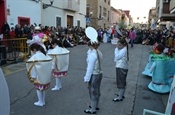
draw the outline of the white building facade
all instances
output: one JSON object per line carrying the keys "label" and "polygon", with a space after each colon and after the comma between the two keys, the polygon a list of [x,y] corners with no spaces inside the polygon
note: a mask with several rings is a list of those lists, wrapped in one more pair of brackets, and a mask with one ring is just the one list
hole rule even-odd
{"label": "white building facade", "polygon": [[7,12],[8,10],[7,15],[7,22],[9,23],[10,27],[14,27],[17,24],[35,24],[33,23],[40,24],[41,22],[41,9],[40,4],[38,4],[35,2],[28,0],[7,0]]}
{"label": "white building facade", "polygon": [[[59,26],[65,27],[70,26],[76,26],[83,27],[83,29],[86,25],[86,21],[85,17],[86,13],[86,0],[81,1],[79,0],[63,0],[65,1],[57,0],[57,1],[55,0],[52,6],[42,10],[42,24],[46,25]],[[49,4],[48,2],[50,1],[46,0],[43,0],[43,2]]]}
{"label": "white building facade", "polygon": [[[7,22],[9,23],[10,27],[13,27],[17,24],[21,24],[22,25],[26,24],[30,24],[30,25],[35,23],[38,24],[36,25],[41,24],[45,26],[58,26],[67,27],[68,25],[71,26],[77,26],[85,28],[86,26],[86,17],[85,19],[86,11],[86,0],[81,1],[79,0],[51,0],[53,1],[52,5],[51,2],[48,0],[7,0]],[[43,5],[47,6],[48,7],[43,7]]]}

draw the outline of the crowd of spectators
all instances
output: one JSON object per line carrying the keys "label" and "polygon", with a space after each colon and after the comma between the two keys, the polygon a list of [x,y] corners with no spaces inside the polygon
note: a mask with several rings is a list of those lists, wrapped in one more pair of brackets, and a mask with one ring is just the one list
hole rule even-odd
{"label": "crowd of spectators", "polygon": [[57,26],[59,27],[49,26],[42,26],[41,24],[37,25],[36,24],[32,25],[26,25],[22,26],[19,24],[18,24],[14,27],[12,27],[10,28],[7,22],[5,22],[1,29],[2,33],[4,37],[4,39],[22,38],[32,39],[33,34],[35,33],[34,28],[35,30],[35,26],[39,26],[41,28],[41,32],[45,34],[50,37],[57,39],[58,39],[63,42],[64,47],[74,47],[74,46],[86,44],[88,40],[86,36],[85,35],[85,29],[80,27],[73,27],[69,26],[65,28],[63,27]]}
{"label": "crowd of spectators", "polygon": [[[48,36],[52,36],[52,38],[54,38],[58,39],[63,43],[64,47],[73,47],[79,45],[87,44],[88,39],[85,34],[85,28],[68,26],[67,27],[63,27],[59,26],[58,27],[50,26],[44,26],[40,24],[38,25],[35,24],[31,25],[26,25],[20,26],[22,25],[18,24],[14,27],[11,27],[11,29],[6,21],[1,28],[2,34],[7,35],[7,37],[11,39],[16,38],[23,38],[32,39],[32,34],[33,36],[35,26],[40,26],[42,32]],[[132,29],[135,34],[135,38],[134,42],[135,44],[152,45],[156,43],[161,43],[165,46],[172,48],[174,48],[175,46],[175,31],[173,28],[167,29],[166,28],[158,29],[150,30],[152,29],[143,29],[145,30],[133,28]],[[104,42],[103,40],[106,35],[107,38],[107,42],[110,42],[111,39],[116,38],[120,38],[121,36],[117,33],[116,28],[116,26],[110,26],[112,27],[104,28],[99,28],[97,29],[98,35],[98,39],[100,42]],[[120,29],[121,32],[125,37],[129,38],[129,32],[132,30],[130,29]]]}

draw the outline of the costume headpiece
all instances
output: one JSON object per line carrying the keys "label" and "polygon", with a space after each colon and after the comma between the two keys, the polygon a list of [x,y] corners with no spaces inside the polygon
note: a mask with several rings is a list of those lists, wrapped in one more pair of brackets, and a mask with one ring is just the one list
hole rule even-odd
{"label": "costume headpiece", "polygon": [[97,37],[98,35],[96,30],[92,27],[87,27],[85,30],[86,35],[90,40],[91,43],[98,43]]}
{"label": "costume headpiece", "polygon": [[38,25],[37,27],[36,25],[35,30],[41,30],[41,29]]}
{"label": "costume headpiece", "polygon": [[35,43],[36,43],[42,46],[46,52],[46,48],[43,42],[43,39],[41,38],[37,35],[32,37],[34,38],[31,40],[27,40],[27,43],[29,46]]}

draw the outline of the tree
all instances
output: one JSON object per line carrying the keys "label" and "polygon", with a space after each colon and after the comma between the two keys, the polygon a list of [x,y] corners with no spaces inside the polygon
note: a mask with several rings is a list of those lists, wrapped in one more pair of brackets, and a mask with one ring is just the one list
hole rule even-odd
{"label": "tree", "polygon": [[120,19],[118,25],[120,29],[124,29],[128,26],[125,24],[125,21],[121,19],[121,21]]}

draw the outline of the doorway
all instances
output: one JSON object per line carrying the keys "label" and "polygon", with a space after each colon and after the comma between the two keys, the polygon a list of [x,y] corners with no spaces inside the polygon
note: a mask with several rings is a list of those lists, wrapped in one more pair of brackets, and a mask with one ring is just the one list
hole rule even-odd
{"label": "doorway", "polygon": [[67,15],[67,26],[73,26],[73,16]]}
{"label": "doorway", "polygon": [[3,24],[6,20],[6,0],[0,0],[0,35],[1,33],[1,29]]}
{"label": "doorway", "polygon": [[24,17],[18,17],[18,24],[19,24],[23,27],[25,25],[29,25],[30,23],[30,18]]}

